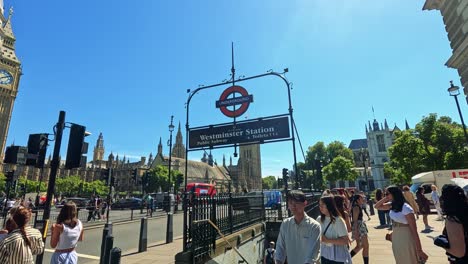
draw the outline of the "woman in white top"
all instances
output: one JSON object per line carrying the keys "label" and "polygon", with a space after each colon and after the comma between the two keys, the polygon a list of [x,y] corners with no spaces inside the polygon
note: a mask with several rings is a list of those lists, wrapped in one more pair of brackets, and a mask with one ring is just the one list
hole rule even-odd
{"label": "woman in white top", "polygon": [[81,221],[77,217],[77,209],[75,203],[71,202],[67,202],[62,208],[57,218],[57,223],[52,226],[52,235],[50,244],[52,248],[56,248],[51,260],[51,264],[74,264],[78,263],[78,257],[75,248],[78,242],[83,240],[83,227]]}
{"label": "woman in white top", "polygon": [[316,219],[321,225],[322,234],[321,241],[321,263],[325,264],[352,263],[350,254],[347,247],[349,243],[348,233],[345,222],[341,216],[338,210],[333,196],[322,196],[319,203],[321,215]]}
{"label": "woman in white top", "polygon": [[427,254],[423,252],[417,229],[415,217],[413,208],[407,203],[403,195],[403,193],[397,186],[389,186],[387,190],[386,196],[374,206],[379,210],[390,210],[390,216],[393,221],[392,248],[396,263],[401,264],[415,264],[420,263],[421,260],[425,262],[428,258]]}

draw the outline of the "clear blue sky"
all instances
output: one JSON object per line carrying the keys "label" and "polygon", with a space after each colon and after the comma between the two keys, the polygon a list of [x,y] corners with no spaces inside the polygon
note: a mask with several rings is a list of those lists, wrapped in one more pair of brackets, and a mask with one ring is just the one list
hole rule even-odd
{"label": "clear blue sky", "polygon": [[[160,136],[165,144],[169,137],[168,126],[172,114],[177,122],[185,123],[186,89],[220,82],[230,76],[230,44],[234,41],[237,74],[249,76],[263,73],[270,69],[277,71],[289,67],[288,79],[293,83],[292,97],[296,122],[305,149],[317,142],[339,140],[348,145],[351,140],[365,137],[365,123],[373,119],[372,106],[380,123],[386,118],[390,126],[404,127],[405,117],[412,126],[428,113],[435,112],[459,120],[455,105],[446,90],[451,79],[460,86],[458,72],[443,66],[452,53],[439,11],[422,11],[424,0],[367,0],[215,1],[155,1],[151,0],[129,1],[118,0],[94,1],[89,0],[73,1],[54,0],[46,1],[21,1],[5,0],[6,9],[14,4],[13,29],[17,39],[16,50],[24,71],[14,109],[7,144],[26,145],[29,133],[51,132],[61,110],[67,111],[67,121],[85,125],[92,134],[87,140],[90,144],[89,161],[99,132],[104,133],[106,156],[111,152],[134,159],[156,152]],[[247,114],[248,118],[287,113],[284,85],[280,80],[268,78],[242,84],[256,97]],[[213,105],[225,87],[195,96],[192,105],[192,125],[214,124],[229,121]],[[292,149],[290,143],[262,145],[263,175],[280,175],[282,167],[292,167]],[[221,162],[222,154],[232,155],[233,148],[215,152],[216,159]],[[189,158],[199,159],[203,153],[195,152]],[[468,114],[467,107],[463,102],[461,110]],[[64,146],[69,136],[65,135]]]}

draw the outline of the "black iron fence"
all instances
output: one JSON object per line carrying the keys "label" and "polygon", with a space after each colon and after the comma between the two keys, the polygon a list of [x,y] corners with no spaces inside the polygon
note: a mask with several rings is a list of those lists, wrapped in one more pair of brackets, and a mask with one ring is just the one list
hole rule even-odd
{"label": "black iron fence", "polygon": [[215,228],[208,220],[218,227],[220,231],[223,235],[228,235],[254,224],[263,222],[265,218],[264,196],[260,193],[254,195],[234,194],[219,194],[212,196],[198,196],[195,194],[187,194],[184,199],[184,204],[188,219],[188,224],[185,245],[188,250],[192,251],[194,263],[200,263],[204,261],[216,247],[216,241],[220,236]]}

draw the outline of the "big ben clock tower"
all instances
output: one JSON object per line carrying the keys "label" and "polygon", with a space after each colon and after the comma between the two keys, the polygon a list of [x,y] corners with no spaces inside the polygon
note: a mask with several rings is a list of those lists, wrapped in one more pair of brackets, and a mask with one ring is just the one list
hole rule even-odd
{"label": "big ben clock tower", "polygon": [[2,164],[4,159],[4,154],[7,136],[14,103],[18,92],[19,81],[21,74],[21,64],[15,53],[15,38],[12,30],[11,21],[13,13],[13,9],[11,7],[8,13],[8,17],[5,17],[4,12],[3,0],[0,0],[0,18],[1,22],[0,29],[0,164]]}

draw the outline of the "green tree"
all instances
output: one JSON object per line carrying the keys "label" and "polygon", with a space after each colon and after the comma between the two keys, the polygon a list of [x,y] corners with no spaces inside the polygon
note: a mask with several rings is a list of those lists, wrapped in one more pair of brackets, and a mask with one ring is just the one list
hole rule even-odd
{"label": "green tree", "polygon": [[350,160],[354,160],[354,156],[352,150],[346,147],[346,145],[342,142],[338,141],[334,141],[330,143],[329,143],[326,148],[328,163],[333,161],[335,158],[340,156]]}
{"label": "green tree", "polygon": [[395,138],[394,143],[389,149],[390,162],[388,162],[384,168],[384,172],[390,177],[393,183],[398,184],[409,184],[411,181],[411,177],[418,173],[426,171],[452,169],[464,168],[468,167],[468,150],[466,146],[462,128],[460,125],[452,121],[451,117],[442,116],[437,119],[437,114],[432,114],[423,118],[416,126],[415,130],[400,131],[395,133]]}
{"label": "green tree", "polygon": [[80,184],[82,182],[79,176],[75,175],[71,176],[65,177],[58,177],[56,180],[55,193],[60,194],[67,196],[73,196],[77,194],[78,194]]}
{"label": "green tree", "polygon": [[263,189],[268,190],[275,189],[279,188],[278,187],[277,181],[275,176],[269,176],[262,178],[262,185]]}
{"label": "green tree", "polygon": [[96,194],[102,197],[108,195],[109,189],[109,188],[105,183],[105,181],[97,180],[90,182],[86,182],[82,181],[80,182],[80,186],[78,186],[79,193],[89,197],[92,194]]}
{"label": "green tree", "polygon": [[323,168],[323,173],[324,179],[330,182],[335,182],[339,180],[348,180],[353,181],[357,179],[358,173],[353,169],[354,165],[353,161],[341,156],[337,156],[339,157],[334,158],[332,162],[327,165]]}
{"label": "green tree", "polygon": [[145,191],[148,193],[152,192],[156,192],[160,189],[165,192],[169,191],[172,186],[173,186],[174,180],[180,172],[173,170],[171,172],[171,181],[169,181],[169,176],[168,168],[165,166],[159,165],[154,168],[148,171],[148,186],[145,187]]}

